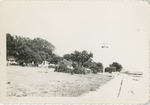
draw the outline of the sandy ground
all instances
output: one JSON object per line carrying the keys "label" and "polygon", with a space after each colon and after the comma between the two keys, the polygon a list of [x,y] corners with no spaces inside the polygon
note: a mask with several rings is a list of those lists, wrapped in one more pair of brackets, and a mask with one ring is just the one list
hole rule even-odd
{"label": "sandy ground", "polygon": [[54,72],[54,69],[48,69],[48,73],[43,73],[41,72],[41,68],[31,67],[24,67],[10,66],[8,67],[7,68],[7,96],[23,97],[30,96],[52,96],[63,97],[61,96],[70,97],[76,97],[81,96],[87,93],[91,93],[94,91],[95,91],[101,86],[106,83],[114,77],[112,75],[94,74],[82,75],[76,74],[72,75],[67,73],[62,73]]}

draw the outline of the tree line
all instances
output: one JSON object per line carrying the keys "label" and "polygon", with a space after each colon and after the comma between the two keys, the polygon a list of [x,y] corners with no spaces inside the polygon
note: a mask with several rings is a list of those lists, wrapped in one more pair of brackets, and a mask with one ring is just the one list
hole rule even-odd
{"label": "tree line", "polygon": [[[100,62],[94,62],[92,58],[93,58],[93,53],[91,52],[87,52],[86,50],[80,51],[75,51],[70,54],[66,54],[61,57],[58,55],[54,53],[55,49],[55,46],[46,40],[41,38],[36,38],[32,39],[25,37],[14,35],[8,33],[6,34],[7,42],[7,61],[10,56],[11,56],[17,59],[19,65],[28,64],[34,64],[34,66],[38,66],[40,64],[44,61],[47,61],[51,63],[56,65],[61,61],[64,59],[72,63],[72,65],[75,71],[74,72],[78,73],[83,71],[83,68],[88,68],[94,71],[93,72],[93,73],[102,72],[104,68],[103,69],[103,64]],[[115,62],[111,64],[110,63],[110,67],[116,67],[116,68],[119,72],[122,68],[122,67],[119,63]]]}
{"label": "tree line", "polygon": [[92,70],[94,72],[92,73],[102,72],[103,68],[103,64],[99,62],[94,62],[92,58],[93,58],[93,53],[91,52],[89,53],[85,50],[81,51],[82,52],[78,51],[74,51],[73,53],[69,54],[65,54],[63,57],[63,58],[72,62],[74,68],[74,72],[76,73],[80,73],[81,74],[85,72],[84,69],[84,68],[88,68]]}
{"label": "tree line", "polygon": [[52,58],[56,56],[57,55],[52,52],[55,50],[55,46],[50,43],[47,41],[41,38],[36,38],[32,39],[20,36],[13,35],[13,37],[11,34],[7,33],[6,35],[7,39],[7,60],[10,56],[14,56],[12,57],[16,58],[20,65],[22,65],[24,63],[28,64],[29,63],[33,63],[33,61],[35,65],[37,65],[41,63],[42,63],[42,61],[48,60],[48,62]]}

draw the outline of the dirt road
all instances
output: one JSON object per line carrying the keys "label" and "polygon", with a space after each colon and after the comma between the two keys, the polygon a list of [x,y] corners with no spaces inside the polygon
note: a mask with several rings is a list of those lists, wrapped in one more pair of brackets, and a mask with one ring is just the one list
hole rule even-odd
{"label": "dirt road", "polygon": [[[115,78],[107,83],[101,87],[96,91],[89,94],[84,95],[83,97],[86,98],[90,98],[90,99],[94,97],[97,97],[97,99],[95,99],[95,102],[98,98],[102,103],[104,102],[115,103],[117,102],[118,103],[144,103],[148,102],[149,95],[148,94],[148,89],[146,88],[145,79],[144,77],[137,77],[129,76],[125,74],[121,74]],[[122,81],[122,85],[120,88],[121,83]],[[119,92],[120,89],[120,94]]]}

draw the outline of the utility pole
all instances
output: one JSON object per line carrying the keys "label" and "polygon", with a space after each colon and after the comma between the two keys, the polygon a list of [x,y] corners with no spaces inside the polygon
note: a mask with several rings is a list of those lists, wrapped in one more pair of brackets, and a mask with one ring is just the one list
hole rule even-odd
{"label": "utility pole", "polygon": [[102,61],[103,65],[103,74],[105,71],[104,64],[105,62],[104,61],[105,57],[103,57],[105,55],[103,54],[105,49],[109,48],[107,44],[105,43],[103,43],[101,47],[103,49],[102,53],[102,59],[103,63]]}

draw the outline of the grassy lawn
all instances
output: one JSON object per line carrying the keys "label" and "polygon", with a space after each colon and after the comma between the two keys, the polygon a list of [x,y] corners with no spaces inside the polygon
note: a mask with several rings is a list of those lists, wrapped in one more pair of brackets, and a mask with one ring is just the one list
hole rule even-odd
{"label": "grassy lawn", "polygon": [[64,96],[67,97],[77,97],[93,91],[96,91],[99,87],[107,82],[113,78],[114,77],[108,76],[110,75],[97,74],[93,74],[81,75],[77,74],[71,75],[72,74],[54,72],[54,69],[50,69],[49,68],[48,73],[41,73],[41,68],[31,67],[23,67],[9,66],[11,67],[7,67],[7,81],[10,81],[9,85],[7,82],[7,96],[23,97],[28,96],[35,96],[55,97],[53,96],[60,97]]}

